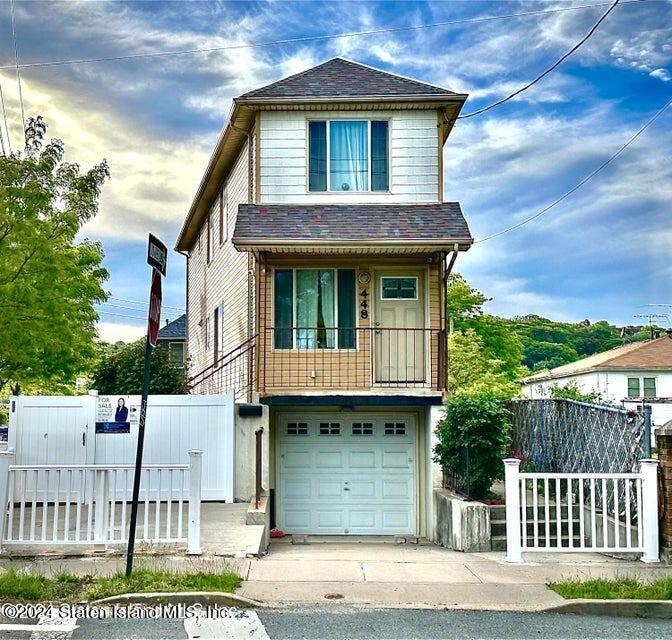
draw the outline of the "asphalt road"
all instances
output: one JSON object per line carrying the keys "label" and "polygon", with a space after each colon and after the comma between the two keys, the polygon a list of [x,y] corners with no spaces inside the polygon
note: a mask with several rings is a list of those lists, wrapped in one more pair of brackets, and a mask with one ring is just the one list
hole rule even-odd
{"label": "asphalt road", "polygon": [[[100,620],[70,619],[62,632],[54,630],[53,623],[43,620],[0,620],[0,638],[23,638],[32,640],[107,639],[132,640],[136,639],[253,638],[257,640],[287,638],[382,639],[403,638],[535,638],[582,638],[672,638],[672,625],[671,621],[550,614],[357,608],[338,606],[265,609],[244,613],[238,617],[200,622],[194,619],[116,620]],[[8,629],[5,625],[11,623],[30,627]]]}

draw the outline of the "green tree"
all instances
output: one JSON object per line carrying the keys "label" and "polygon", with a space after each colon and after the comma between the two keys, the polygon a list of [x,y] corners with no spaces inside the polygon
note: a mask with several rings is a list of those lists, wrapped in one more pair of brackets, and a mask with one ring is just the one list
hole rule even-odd
{"label": "green tree", "polygon": [[103,252],[101,244],[85,240],[76,244],[76,233],[96,215],[101,186],[110,174],[105,160],[83,174],[78,165],[63,161],[64,144],[56,138],[44,145],[46,127],[42,118],[30,119],[26,131],[25,150],[0,158],[0,308],[3,318],[0,328],[0,388],[10,382],[21,386],[59,384],[72,384],[74,377],[94,354],[95,323],[98,317],[93,305],[107,299],[102,285],[109,275],[102,266]]}
{"label": "green tree", "polygon": [[464,332],[471,329],[479,336],[482,348],[487,359],[498,362],[497,371],[504,374],[512,381],[525,375],[526,371],[522,366],[523,343],[521,339],[512,328],[509,321],[484,312],[482,307],[484,303],[490,300],[484,294],[470,286],[460,274],[450,274],[447,296],[447,312],[455,330]]}
{"label": "green tree", "polygon": [[509,399],[520,392],[520,386],[510,378],[505,370],[503,361],[490,358],[484,346],[483,339],[471,328],[464,331],[454,331],[449,338],[449,374],[448,387],[452,395],[470,394],[476,392],[488,392],[493,395]]}
{"label": "green tree", "polygon": [[465,478],[468,485],[468,492],[471,497],[478,499],[487,497],[493,481],[502,477],[504,467],[501,460],[506,456],[511,422],[511,414],[506,405],[506,400],[485,391],[478,391],[473,393],[466,393],[450,398],[446,406],[446,416],[437,428],[438,443],[435,447],[435,461],[448,471],[460,475]]}
{"label": "green tree", "polygon": [[[144,352],[145,344],[144,339],[114,350],[110,349],[102,354],[99,361],[92,370],[90,388],[95,389],[101,394],[119,394],[126,395],[142,393],[142,382],[144,363]],[[150,394],[180,394],[187,393],[186,378],[183,370],[170,361],[168,349],[157,348],[153,350],[151,363]]]}

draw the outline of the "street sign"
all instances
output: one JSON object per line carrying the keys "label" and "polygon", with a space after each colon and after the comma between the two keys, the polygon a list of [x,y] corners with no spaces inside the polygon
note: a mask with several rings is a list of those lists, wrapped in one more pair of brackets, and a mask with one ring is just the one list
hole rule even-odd
{"label": "street sign", "polygon": [[143,456],[147,401],[150,386],[151,356],[153,348],[156,347],[160,325],[162,294],[161,279],[166,274],[167,258],[167,248],[155,235],[149,234],[147,261],[152,268],[148,320],[148,327],[145,348],[140,411],[138,422],[138,429],[137,444],[128,539],[126,570],[126,577],[130,576],[132,572],[141,475]]}
{"label": "street sign", "polygon": [[168,251],[166,245],[150,232],[148,242],[148,249],[147,260],[148,264],[158,271],[164,276],[166,275],[167,259]]}
{"label": "street sign", "polygon": [[160,325],[160,321],[162,297],[162,290],[161,281],[162,277],[157,269],[153,269],[150,296],[148,320],[148,337],[149,343],[152,347],[156,347]]}

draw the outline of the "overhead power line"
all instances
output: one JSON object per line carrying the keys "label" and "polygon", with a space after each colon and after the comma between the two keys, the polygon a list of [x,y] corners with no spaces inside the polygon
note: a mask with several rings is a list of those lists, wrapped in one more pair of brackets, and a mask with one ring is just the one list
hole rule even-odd
{"label": "overhead power line", "polygon": [[17,79],[20,104],[22,121],[22,130],[24,133],[24,143],[25,141],[25,129],[26,123],[22,87],[20,68],[16,33],[15,14],[14,0],[10,0],[11,14],[11,21],[13,42],[15,58],[15,64]]}
{"label": "overhead power line", "polygon": [[[268,46],[292,44],[376,35],[386,33],[398,33],[445,26],[485,22],[537,15],[552,14],[608,6],[608,2],[601,2],[591,4],[497,15],[450,20],[425,24],[367,30],[341,33],[310,36],[305,36],[242,44],[142,53],[100,57],[43,61],[20,64],[20,68],[48,67],[79,64],[154,58],[255,48],[259,48]],[[621,0],[621,4],[629,4],[645,2],[650,0]],[[11,66],[0,66],[0,70],[14,68]]]}
{"label": "overhead power line", "polygon": [[613,161],[649,127],[672,105],[672,101],[668,100],[665,105],[654,114],[635,134],[612,155],[567,192],[537,213],[507,228],[475,241],[475,243],[480,243],[501,236],[519,228],[540,217],[574,193],[599,173]]}
{"label": "overhead power line", "polygon": [[583,45],[594,33],[600,25],[616,7],[621,0],[616,0],[593,26],[587,34],[576,44],[550,67],[534,79],[519,89],[505,97],[489,105],[469,113],[457,117],[458,120],[473,117],[488,111],[496,107],[501,105],[527,90],[553,71]]}
{"label": "overhead power line", "polygon": [[[138,305],[142,305],[143,307],[147,307],[149,303],[145,301],[134,300],[122,298],[114,296],[109,296],[109,299],[112,300],[134,304]],[[184,308],[176,305],[161,304],[163,308],[176,309],[174,310],[184,311]]]}

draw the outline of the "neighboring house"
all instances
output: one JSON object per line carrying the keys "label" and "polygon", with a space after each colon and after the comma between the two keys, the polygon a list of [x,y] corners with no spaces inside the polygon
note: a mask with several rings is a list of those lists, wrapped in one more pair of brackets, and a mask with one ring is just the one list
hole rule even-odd
{"label": "neighboring house", "polygon": [[582,392],[597,392],[603,400],[624,404],[628,408],[640,407],[643,400],[652,405],[652,423],[659,427],[672,418],[672,338],[666,336],[649,341],[630,343],[568,364],[521,379],[523,396],[534,398],[549,397],[553,386],[575,384]]}
{"label": "neighboring house", "polygon": [[181,368],[185,368],[186,350],[186,314],[183,314],[173,321],[166,320],[166,324],[159,330],[157,342],[157,347],[168,349],[170,361]]}
{"label": "neighboring house", "polygon": [[254,486],[254,428],[264,426],[263,469],[274,509],[271,520],[286,532],[301,534],[372,534],[431,535],[433,524],[432,487],[440,484],[440,474],[431,459],[435,428],[441,416],[446,383],[446,279],[459,252],[468,250],[473,241],[458,202],[443,202],[443,147],[467,96],[339,58],[235,98],[229,122],[219,140],[175,247],[187,256],[187,342],[192,392],[216,394],[233,388],[237,398],[264,407],[260,422],[236,429],[236,497],[249,500]]}

